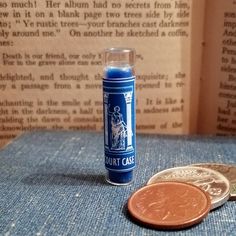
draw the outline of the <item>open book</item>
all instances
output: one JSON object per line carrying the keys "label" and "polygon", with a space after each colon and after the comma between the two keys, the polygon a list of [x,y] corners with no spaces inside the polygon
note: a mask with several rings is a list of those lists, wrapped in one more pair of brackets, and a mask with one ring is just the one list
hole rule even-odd
{"label": "open book", "polygon": [[137,77],[136,81],[137,127],[137,132],[175,134],[208,134],[231,135],[236,133],[236,0],[170,0],[160,1],[144,0],[140,1],[126,0],[122,1],[94,0],[85,1],[71,0],[40,0],[18,1],[6,0],[0,2],[0,48],[0,145],[4,144],[10,139],[22,132],[35,129],[102,130],[103,126],[102,117],[102,78],[103,68],[101,58],[101,53],[104,48],[113,47],[131,47],[136,49],[137,54],[136,71]]}

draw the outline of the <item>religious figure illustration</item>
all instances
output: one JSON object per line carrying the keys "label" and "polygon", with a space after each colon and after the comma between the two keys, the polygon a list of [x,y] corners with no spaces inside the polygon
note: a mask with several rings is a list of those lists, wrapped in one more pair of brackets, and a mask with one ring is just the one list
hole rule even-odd
{"label": "religious figure illustration", "polygon": [[109,112],[109,114],[111,117],[111,130],[112,132],[111,137],[112,141],[112,145],[111,149],[114,150],[125,150],[125,139],[127,136],[127,126],[123,119],[123,115],[120,112],[120,108],[119,106],[115,106],[113,112]]}

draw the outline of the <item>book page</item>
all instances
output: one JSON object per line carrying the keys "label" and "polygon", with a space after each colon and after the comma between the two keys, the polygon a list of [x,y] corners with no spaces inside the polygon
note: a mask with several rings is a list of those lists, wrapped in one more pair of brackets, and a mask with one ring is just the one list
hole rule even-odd
{"label": "book page", "polygon": [[190,32],[191,38],[191,42],[190,59],[191,63],[190,82],[189,89],[190,87],[189,96],[189,117],[190,123],[189,130],[189,134],[197,134],[198,119],[199,109],[198,111],[199,105],[200,84],[201,72],[203,47],[204,35],[205,13],[205,0],[192,1],[192,15],[191,34]]}
{"label": "book page", "polygon": [[199,116],[199,132],[204,134],[235,135],[236,133],[236,0],[230,0],[226,1],[222,0],[208,0],[206,6],[205,42],[202,79],[201,84],[200,109]]}
{"label": "book page", "polygon": [[[153,1],[149,0],[137,1],[129,0],[123,1],[91,0],[87,1],[65,0],[47,0],[43,1],[35,0],[20,0],[16,1],[4,0],[0,2],[0,16],[1,20],[0,45],[0,146],[21,132],[40,129],[93,130],[102,130],[103,126],[102,117],[103,112],[102,105],[102,50],[109,47],[131,47],[136,49],[137,55],[136,70],[137,78],[136,82],[137,126],[137,132],[181,134],[190,132],[190,107],[191,95],[190,83],[192,72],[191,51],[193,47],[192,40],[192,16],[196,21],[201,16],[203,1],[193,1],[185,0]],[[197,53],[201,51],[200,40],[195,40],[194,48]],[[197,12],[193,10],[193,2],[196,6]],[[195,108],[193,116],[197,113]]]}

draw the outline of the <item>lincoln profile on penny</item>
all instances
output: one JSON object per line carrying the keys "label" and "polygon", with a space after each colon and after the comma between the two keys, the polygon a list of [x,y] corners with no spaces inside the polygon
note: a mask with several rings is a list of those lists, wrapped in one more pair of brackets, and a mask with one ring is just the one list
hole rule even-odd
{"label": "lincoln profile on penny", "polygon": [[120,112],[120,108],[119,106],[115,106],[113,112],[109,112],[109,115],[111,115],[111,125],[112,135],[111,133],[112,139],[112,145],[111,149],[116,150],[125,150],[125,139],[127,136],[127,126],[124,121],[123,119],[123,115]]}

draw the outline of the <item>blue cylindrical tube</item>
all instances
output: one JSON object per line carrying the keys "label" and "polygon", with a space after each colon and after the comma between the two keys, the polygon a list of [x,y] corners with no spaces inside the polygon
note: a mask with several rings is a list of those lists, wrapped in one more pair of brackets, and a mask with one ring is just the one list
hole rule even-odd
{"label": "blue cylindrical tube", "polygon": [[105,162],[105,166],[107,170],[107,181],[112,184],[117,185],[126,185],[133,181],[133,170],[135,167],[136,139],[136,132],[135,128],[136,124],[135,113],[135,76],[134,69],[135,53],[134,49],[118,48],[105,49],[104,56],[104,63],[105,61],[103,84],[103,102],[104,124],[104,142]]}

